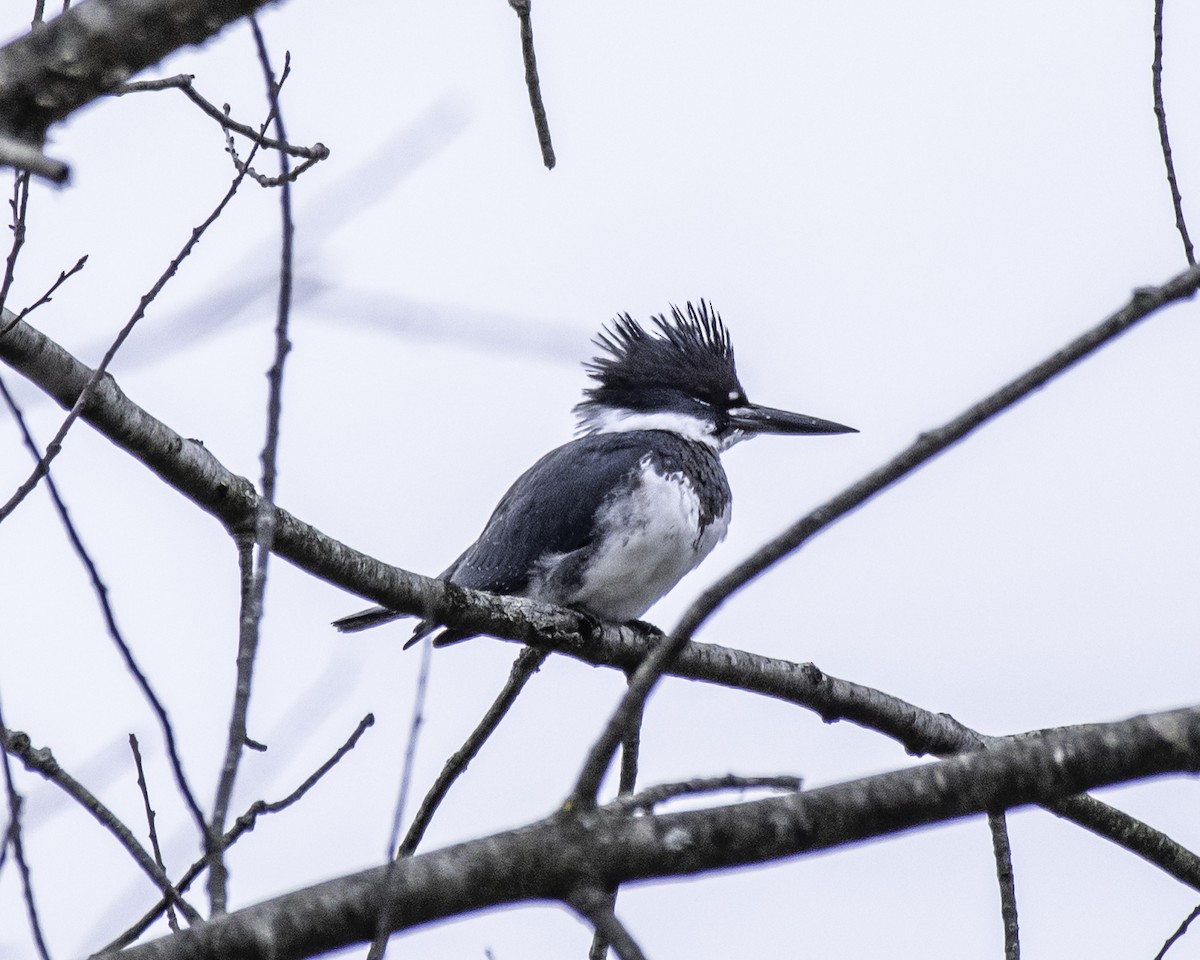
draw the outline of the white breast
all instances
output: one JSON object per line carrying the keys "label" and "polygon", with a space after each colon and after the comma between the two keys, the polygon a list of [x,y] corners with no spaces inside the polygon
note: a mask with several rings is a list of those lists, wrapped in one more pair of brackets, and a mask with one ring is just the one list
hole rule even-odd
{"label": "white breast", "polygon": [[608,532],[583,571],[582,581],[572,594],[558,601],[587,610],[602,619],[621,622],[637,618],[707,556],[725,536],[729,525],[729,508],[700,531],[700,502],[691,484],[679,473],[662,476],[655,472],[648,457],[642,460],[640,482],[630,495],[602,508],[597,529]]}

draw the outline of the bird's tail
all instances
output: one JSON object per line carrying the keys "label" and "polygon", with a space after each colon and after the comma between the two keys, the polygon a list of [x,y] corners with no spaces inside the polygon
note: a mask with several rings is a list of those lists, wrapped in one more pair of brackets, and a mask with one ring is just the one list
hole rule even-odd
{"label": "bird's tail", "polygon": [[409,615],[381,606],[374,606],[334,621],[332,625],[341,633],[355,633],[376,626],[391,622]]}
{"label": "bird's tail", "polygon": [[[334,621],[332,625],[341,633],[354,633],[410,616],[382,606],[374,606]],[[411,636],[405,643],[403,649],[408,649],[442,626],[434,621],[422,620],[415,627]],[[438,647],[446,646],[477,635],[476,634],[447,628],[433,638],[433,646]]]}

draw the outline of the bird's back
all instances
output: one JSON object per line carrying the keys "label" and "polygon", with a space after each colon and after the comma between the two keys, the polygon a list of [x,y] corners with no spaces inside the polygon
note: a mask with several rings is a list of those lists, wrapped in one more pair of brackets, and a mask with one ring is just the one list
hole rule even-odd
{"label": "bird's back", "polygon": [[[583,436],[550,452],[519,477],[499,503],[480,536],[441,576],[460,586],[574,606],[604,620],[625,621],[639,616],[712,550],[727,528],[730,498],[726,477],[714,450],[666,431],[641,430]],[[438,626],[424,621],[413,634],[416,640]],[[466,637],[448,634],[442,643]]]}

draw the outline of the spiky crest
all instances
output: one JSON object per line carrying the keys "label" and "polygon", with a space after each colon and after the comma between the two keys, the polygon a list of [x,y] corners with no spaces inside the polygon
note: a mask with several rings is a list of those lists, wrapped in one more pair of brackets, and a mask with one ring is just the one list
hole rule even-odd
{"label": "spiky crest", "polygon": [[685,311],[673,305],[670,318],[660,314],[652,317],[656,330],[649,330],[626,313],[620,315],[592,341],[604,352],[583,365],[595,384],[584,391],[585,399],[574,408],[583,429],[592,425],[601,409],[636,411],[671,409],[666,401],[671,395],[688,397],[718,411],[745,404],[745,395],[736,373],[731,338],[718,313],[703,299],[698,306],[688,301]]}

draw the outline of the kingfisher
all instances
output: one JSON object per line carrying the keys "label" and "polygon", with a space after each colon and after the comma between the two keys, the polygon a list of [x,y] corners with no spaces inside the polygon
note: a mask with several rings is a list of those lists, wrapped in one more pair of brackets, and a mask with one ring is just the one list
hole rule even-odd
{"label": "kingfisher", "polygon": [[[592,382],[575,408],[579,437],[547,453],[515,481],[497,505],[479,537],[439,577],[465,587],[566,606],[598,620],[623,623],[638,619],[708,555],[727,533],[731,512],[731,491],[719,455],[742,440],[761,434],[807,435],[856,433],[855,429],[831,421],[751,403],[737,375],[730,336],[721,318],[706,300],[653,317],[649,327],[622,313],[592,341],[601,353],[583,364]],[[333,623],[340,632],[355,632],[408,615],[377,605]],[[422,619],[405,645],[406,649],[444,625]],[[438,647],[475,635],[447,627],[432,641]]]}

